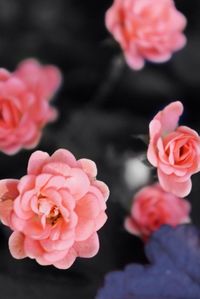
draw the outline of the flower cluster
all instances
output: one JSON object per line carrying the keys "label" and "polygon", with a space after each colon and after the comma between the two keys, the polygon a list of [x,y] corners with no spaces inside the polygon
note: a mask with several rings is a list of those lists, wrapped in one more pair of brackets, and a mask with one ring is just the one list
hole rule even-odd
{"label": "flower cluster", "polygon": [[23,176],[20,180],[0,180],[0,194],[1,198],[0,207],[0,216],[3,223],[8,226],[14,231],[9,240],[9,246],[11,253],[15,258],[20,259],[27,257],[34,258],[40,265],[53,265],[58,268],[63,269],[69,268],[78,256],[88,258],[93,256],[99,251],[99,240],[96,232],[102,227],[107,218],[105,213],[106,205],[106,201],[109,195],[109,191],[107,186],[103,182],[96,180],[97,171],[95,163],[91,160],[85,159],[76,160],[72,153],[63,149],[59,149],[50,157],[46,152],[38,151],[34,152],[31,156],[28,165],[27,175]]}
{"label": "flower cluster", "polygon": [[[190,223],[190,204],[184,197],[190,193],[192,187],[191,176],[200,171],[200,138],[197,132],[186,126],[179,126],[179,119],[183,112],[183,104],[177,100],[157,113],[149,125],[149,143],[147,153],[148,160],[157,170],[158,182],[142,189],[134,195],[130,215],[125,220],[125,227],[127,231],[142,238],[146,245],[146,253],[151,263],[149,266],[133,265],[127,267],[124,272],[111,273],[106,280],[105,287],[100,290],[97,299],[154,298],[195,298],[199,298],[200,288],[197,283],[200,279],[200,272],[195,263],[200,258],[199,249],[199,233]],[[109,196],[109,189],[105,183],[96,179],[97,173],[96,163],[88,159],[77,160],[71,152],[65,149],[58,149],[51,155],[42,151],[33,152],[28,163],[27,174],[19,179],[0,179],[0,221],[13,231],[9,239],[9,248],[13,258],[20,259],[27,257],[35,260],[41,265],[52,265],[60,269],[68,269],[78,257],[90,258],[97,254],[99,247],[99,240],[97,232],[106,222],[106,202]],[[32,149],[38,144],[44,127],[47,123],[56,120],[57,112],[49,103],[61,85],[62,77],[58,68],[52,65],[42,66],[36,59],[28,59],[19,64],[16,70],[12,73],[4,69],[0,69],[0,151],[11,156],[22,149]],[[128,65],[135,70],[143,68],[146,60],[153,62],[164,62],[170,59],[174,52],[181,49],[186,43],[186,38],[183,33],[186,25],[186,18],[176,8],[173,0],[114,0],[113,4],[106,14],[106,25],[109,31],[120,44]],[[106,86],[115,81],[116,69],[107,81]],[[102,89],[106,93],[108,89],[104,85]],[[192,264],[188,267],[188,259]]]}
{"label": "flower cluster", "polygon": [[105,299],[114,298],[118,299],[129,298],[141,299],[146,298],[183,298],[187,299],[194,298],[199,298],[200,290],[199,285],[200,269],[198,261],[199,257],[199,231],[190,224],[190,219],[189,215],[191,207],[188,201],[182,197],[188,195],[191,189],[191,175],[200,171],[200,138],[197,132],[186,126],[178,126],[179,118],[183,112],[183,107],[182,103],[177,101],[170,104],[157,114],[150,123],[150,139],[147,154],[148,159],[151,164],[157,168],[158,178],[159,182],[143,188],[134,196],[131,211],[131,215],[125,219],[125,227],[128,232],[140,237],[145,241],[146,247],[146,254],[151,264],[150,266],[134,265],[127,266],[124,271],[112,272],[106,276],[104,288],[100,289],[97,295],[96,299]]}
{"label": "flower cluster", "polygon": [[30,59],[22,62],[15,71],[11,73],[4,69],[0,69],[0,151],[10,155],[14,154],[23,148],[28,149],[34,148],[38,143],[41,137],[41,133],[42,129],[47,123],[56,119],[57,113],[55,109],[50,106],[49,102],[61,84],[61,73],[55,66],[41,66],[35,59]]}
{"label": "flower cluster", "polygon": [[186,25],[186,17],[176,9],[173,0],[115,0],[113,4],[106,14],[106,26],[123,49],[125,58],[128,65],[135,70],[143,68],[145,60],[159,63],[164,62],[170,59],[172,55],[172,53],[184,47],[186,43],[186,39],[182,32]]}

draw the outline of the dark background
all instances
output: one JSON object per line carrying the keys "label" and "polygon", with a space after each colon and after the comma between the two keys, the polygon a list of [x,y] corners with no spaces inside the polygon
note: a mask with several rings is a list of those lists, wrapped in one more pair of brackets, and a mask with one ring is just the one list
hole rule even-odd
{"label": "dark background", "polygon": [[[111,67],[119,50],[111,41],[104,24],[104,14],[113,1],[75,0],[0,0],[0,66],[13,71],[20,61],[29,57],[37,57],[41,62],[54,64],[60,67],[64,78],[63,84],[54,102],[61,116],[56,123],[47,126],[38,148],[51,153],[59,147],[69,148],[78,158],[87,157],[96,161],[99,172],[98,178],[106,181],[110,188],[111,194],[108,204],[108,221],[100,232],[101,249],[96,257],[90,260],[78,259],[71,269],[64,271],[49,267],[41,267],[34,261],[28,259],[17,261],[10,256],[7,245],[9,232],[2,227],[0,231],[0,298],[5,299],[45,298],[52,299],[59,296],[64,299],[93,299],[98,288],[102,284],[104,275],[108,271],[122,268],[129,262],[145,262],[142,242],[124,231],[123,224],[125,215],[132,196],[139,186],[134,177],[132,186],[128,185],[124,175],[128,161],[141,155],[145,148],[142,142],[132,136],[136,134],[147,134],[149,121],[157,111],[171,101],[178,99],[184,103],[185,111],[182,121],[200,132],[199,102],[200,98],[200,4],[199,0],[176,0],[177,7],[186,15],[188,22],[186,33],[188,40],[188,45],[167,63],[158,65],[148,63],[142,71],[134,72],[125,65],[111,73]],[[23,151],[12,157],[0,154],[0,178],[10,177],[19,178],[25,174],[30,151]],[[193,189],[189,197],[192,204],[192,218],[195,224],[200,225],[200,175],[195,175]]]}

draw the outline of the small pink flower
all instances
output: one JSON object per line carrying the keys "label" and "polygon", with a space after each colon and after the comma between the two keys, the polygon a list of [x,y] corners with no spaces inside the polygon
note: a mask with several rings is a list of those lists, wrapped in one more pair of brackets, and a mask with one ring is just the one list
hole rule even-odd
{"label": "small pink flower", "polygon": [[186,25],[186,19],[183,14],[178,11],[175,6],[173,0],[114,0],[113,4],[106,14],[106,25],[108,29],[119,43],[124,52],[127,63],[130,67],[136,70],[143,68],[145,59],[146,60],[159,63],[169,60],[173,52],[183,48],[186,43],[186,39],[182,32]]}
{"label": "small pink flower", "polygon": [[147,156],[150,163],[157,168],[159,181],[162,187],[167,191],[175,194],[180,197],[185,197],[190,193],[192,185],[190,176],[200,170],[200,137],[195,131],[185,126],[178,126],[179,118],[183,112],[183,106],[181,102],[177,101],[172,103],[165,107],[165,109],[159,112],[150,123],[150,141]]}
{"label": "small pink flower", "polygon": [[[106,205],[106,201],[109,195],[109,191],[107,186],[103,182],[96,180],[97,171],[95,163],[91,160],[85,159],[76,160],[74,156],[67,150],[59,149],[51,157],[46,153],[41,151],[37,151],[32,154],[29,160],[27,174],[18,181],[4,180],[0,181],[0,195],[2,199],[2,211],[0,205],[0,215],[3,222],[9,226],[14,231],[9,240],[9,247],[12,255],[18,259],[29,257],[35,259],[40,265],[53,265],[58,268],[63,269],[69,268],[73,263],[77,257],[93,257],[99,251],[99,242],[97,231],[103,226],[106,221],[107,217],[105,213]],[[6,202],[8,201],[9,210],[6,212]],[[14,203],[10,209],[10,203],[11,199]]]}
{"label": "small pink flower", "polygon": [[41,137],[42,128],[49,122],[55,120],[57,113],[54,108],[50,106],[48,100],[56,90],[60,82],[60,75],[57,69],[53,67],[45,67],[43,68],[39,66],[35,60],[29,60],[31,61],[24,62],[17,72],[13,74],[4,69],[0,69],[0,150],[9,155],[17,153],[20,149],[24,148],[28,149],[33,148],[37,145]]}
{"label": "small pink flower", "polygon": [[131,215],[125,219],[125,228],[132,234],[140,236],[145,240],[149,238],[153,232],[159,229],[161,225],[167,224],[168,225],[175,226],[184,223],[190,222],[189,214],[190,212],[190,204],[184,199],[179,198],[172,194],[166,192],[161,188],[159,184],[154,184],[154,185],[146,187],[142,189],[135,195],[132,206],[131,211]]}
{"label": "small pink flower", "polygon": [[58,68],[52,65],[43,66],[35,59],[29,59],[22,61],[19,65],[14,74],[23,81],[26,85],[29,91],[30,91],[39,98],[43,100],[44,99],[51,100],[58,88],[60,87],[62,79],[61,74]]}

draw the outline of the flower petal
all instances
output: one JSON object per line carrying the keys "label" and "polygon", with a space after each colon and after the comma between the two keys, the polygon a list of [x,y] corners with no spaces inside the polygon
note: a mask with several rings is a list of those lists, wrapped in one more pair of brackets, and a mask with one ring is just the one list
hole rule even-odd
{"label": "flower petal", "polygon": [[24,250],[27,256],[31,258],[35,258],[42,255],[44,252],[44,251],[41,246],[38,240],[35,240],[30,238],[26,236],[24,242]]}
{"label": "flower petal", "polygon": [[97,168],[95,162],[91,161],[93,160],[85,159],[81,159],[77,161],[80,163],[80,164],[85,173],[87,173],[89,177],[94,178],[97,176]]}
{"label": "flower petal", "polygon": [[94,231],[95,229],[94,221],[89,219],[79,217],[77,227],[76,225],[75,234],[75,240],[78,241],[83,241],[89,238]]}
{"label": "flower petal", "polygon": [[73,154],[69,151],[65,149],[60,149],[56,151],[55,151],[53,155],[51,156],[50,161],[53,162],[61,162],[66,164],[71,167],[77,167],[77,162]]}
{"label": "flower petal", "polygon": [[158,175],[159,181],[161,185],[165,191],[170,192],[174,194],[179,197],[184,197],[188,195],[191,191],[192,187],[192,184],[191,179],[187,179],[187,180],[182,182],[174,180],[174,176],[167,175],[163,173],[159,168],[158,170]]}
{"label": "flower petal", "polygon": [[77,256],[81,257],[88,258],[92,257],[96,255],[99,249],[99,239],[97,233],[95,233],[86,240],[82,242],[76,242],[74,246],[75,251],[76,249],[77,255]]}
{"label": "flower petal", "polygon": [[13,232],[9,239],[9,249],[12,256],[17,259],[22,259],[26,257],[26,254],[24,250],[24,235],[21,233],[16,231],[14,232]]}
{"label": "flower petal", "polygon": [[29,175],[30,174],[36,175],[40,173],[45,163],[49,160],[49,156],[48,153],[41,151],[35,151],[31,156],[28,163],[28,167],[27,171]]}
{"label": "flower petal", "polygon": [[160,121],[162,130],[162,135],[173,131],[177,128],[180,116],[182,115],[183,111],[183,106],[181,102],[179,101],[175,101],[177,102],[173,102],[167,106],[155,116],[155,119]]}
{"label": "flower petal", "polygon": [[72,168],[74,169],[71,169],[70,177],[68,178],[67,178],[65,186],[70,190],[70,192],[77,200],[83,197],[87,192],[89,188],[90,184],[89,178],[88,177],[81,169],[77,168]]}
{"label": "flower petal", "polygon": [[71,248],[63,259],[59,261],[55,262],[54,261],[54,266],[58,268],[59,269],[67,269],[71,267],[75,260],[77,256],[76,251],[72,248]]}
{"label": "flower petal", "polygon": [[5,180],[0,180],[0,201],[9,200],[13,200],[17,197],[19,193],[17,188],[19,181],[20,180],[8,179],[3,179]]}

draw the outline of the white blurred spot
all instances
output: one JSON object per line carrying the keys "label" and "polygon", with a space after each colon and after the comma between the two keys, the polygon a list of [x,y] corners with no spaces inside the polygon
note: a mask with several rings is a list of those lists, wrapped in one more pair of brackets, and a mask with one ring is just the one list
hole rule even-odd
{"label": "white blurred spot", "polygon": [[129,188],[130,189],[135,189],[143,185],[147,184],[150,176],[150,169],[141,161],[140,157],[136,157],[138,158],[128,158],[125,162],[124,180]]}

